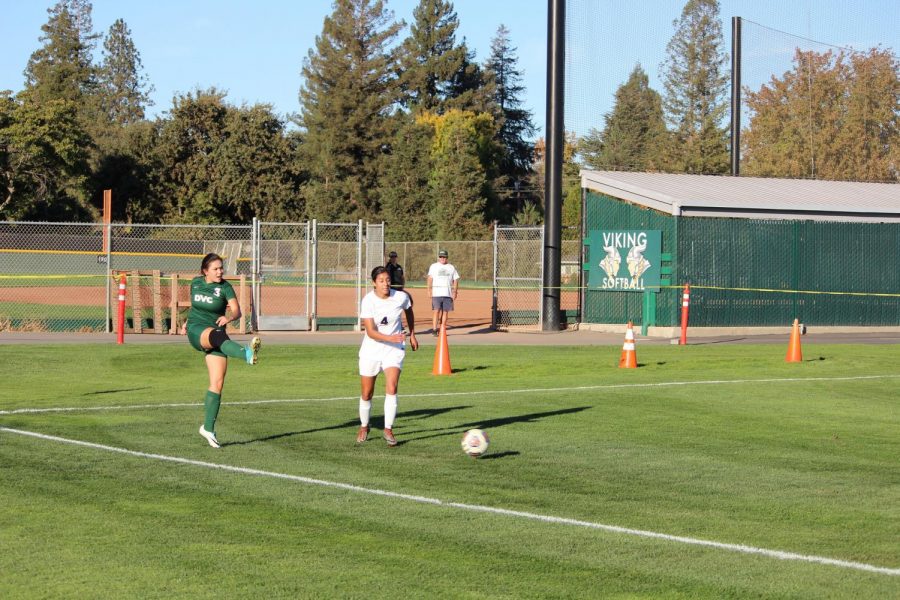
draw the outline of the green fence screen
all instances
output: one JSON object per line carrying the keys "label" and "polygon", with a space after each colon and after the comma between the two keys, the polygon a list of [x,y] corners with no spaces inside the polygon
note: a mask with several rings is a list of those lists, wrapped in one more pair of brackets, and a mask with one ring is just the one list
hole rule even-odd
{"label": "green fence screen", "polygon": [[[893,223],[873,223],[695,217],[676,217],[590,191],[586,192],[586,232],[596,229],[658,229],[662,231],[662,252],[672,254],[672,286],[663,288],[657,296],[655,319],[657,326],[677,326],[680,322],[680,295],[685,282],[691,285],[690,325],[707,327],[784,326],[799,318],[804,324],[823,326],[900,326],[900,225]],[[596,323],[623,323],[630,320],[637,324],[644,323],[642,293],[585,290],[584,321]]]}

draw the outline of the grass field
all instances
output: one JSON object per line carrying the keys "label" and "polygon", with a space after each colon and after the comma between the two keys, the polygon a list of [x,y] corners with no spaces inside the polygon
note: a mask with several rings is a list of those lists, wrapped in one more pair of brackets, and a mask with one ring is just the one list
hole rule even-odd
{"label": "grass field", "polygon": [[[215,451],[198,435],[206,377],[201,356],[181,341],[172,345],[0,345],[0,598],[170,598],[353,598],[404,597],[451,598],[722,598],[727,597],[900,598],[900,346],[805,346],[803,364],[785,364],[783,347],[757,345],[639,346],[639,370],[618,370],[619,347],[451,347],[454,376],[434,377],[431,352],[409,353],[401,384],[397,448],[387,448],[376,431],[364,446],[354,444],[357,421],[356,347],[264,346],[258,367],[231,362],[217,430],[224,447]],[[463,455],[459,443],[463,430],[480,426],[492,436],[488,456],[475,460]],[[381,397],[373,403],[373,425],[380,427]]]}

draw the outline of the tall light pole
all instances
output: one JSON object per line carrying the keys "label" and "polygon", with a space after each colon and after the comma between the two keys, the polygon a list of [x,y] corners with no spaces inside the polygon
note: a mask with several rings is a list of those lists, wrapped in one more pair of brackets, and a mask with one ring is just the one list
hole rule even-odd
{"label": "tall light pole", "polygon": [[542,295],[542,331],[556,331],[560,330],[561,304],[561,246],[562,184],[564,141],[564,74],[565,52],[565,0],[548,0],[547,71],[545,179],[545,205]]}

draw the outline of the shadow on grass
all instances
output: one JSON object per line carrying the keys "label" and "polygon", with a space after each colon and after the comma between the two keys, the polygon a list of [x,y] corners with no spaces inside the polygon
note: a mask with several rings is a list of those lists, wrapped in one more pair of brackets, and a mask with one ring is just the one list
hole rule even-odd
{"label": "shadow on grass", "polygon": [[470,370],[475,371],[485,370],[491,367],[487,366],[477,366],[469,368],[461,368],[459,369],[453,368],[452,371],[453,374],[462,373]]}
{"label": "shadow on grass", "polygon": [[[359,425],[359,419],[355,419],[331,426],[286,432],[247,440],[220,443],[222,447],[244,445],[275,440],[299,435],[315,433],[325,431],[349,428],[355,430]],[[409,419],[414,420],[431,418],[451,411],[471,408],[471,406],[455,406],[449,407],[404,411],[400,415],[404,420]],[[372,419],[369,426],[374,429],[384,429],[383,415]],[[370,440],[374,435],[370,433]]]}
{"label": "shadow on grass", "polygon": [[150,386],[146,386],[142,387],[127,388],[104,390],[100,390],[89,392],[82,394],[82,396],[98,395],[105,394],[111,394],[125,392],[139,391],[144,390],[151,389]]}
{"label": "shadow on grass", "polygon": [[515,451],[506,451],[492,454],[490,452],[476,459],[480,461],[485,460],[490,460],[504,458],[512,456],[519,456],[521,452]]}
{"label": "shadow on grass", "polygon": [[[591,406],[582,406],[552,411],[533,413],[486,420],[469,422],[446,428],[438,429],[411,431],[402,432],[409,442],[438,437],[460,435],[469,429],[476,428],[488,431],[511,424],[524,423],[533,423],[551,417],[573,414],[589,409]],[[411,438],[407,436],[415,436],[419,434],[426,434]]]}

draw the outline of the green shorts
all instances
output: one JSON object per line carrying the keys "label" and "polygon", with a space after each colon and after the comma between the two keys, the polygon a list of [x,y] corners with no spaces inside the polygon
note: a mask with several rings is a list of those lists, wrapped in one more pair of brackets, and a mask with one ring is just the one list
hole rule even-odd
{"label": "green shorts", "polygon": [[[202,347],[201,342],[201,337],[203,332],[211,326],[199,324],[192,326],[189,322],[187,329],[187,336],[190,344],[193,348],[206,354],[225,357],[226,355],[218,350],[209,350]],[[224,328],[219,327],[213,329],[218,329],[223,330]]]}

